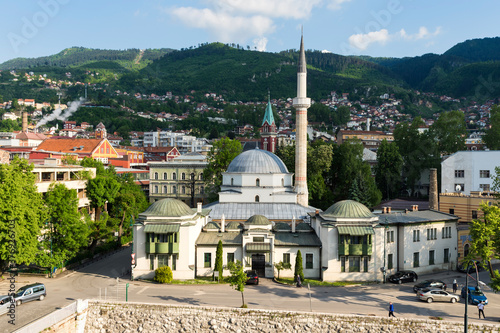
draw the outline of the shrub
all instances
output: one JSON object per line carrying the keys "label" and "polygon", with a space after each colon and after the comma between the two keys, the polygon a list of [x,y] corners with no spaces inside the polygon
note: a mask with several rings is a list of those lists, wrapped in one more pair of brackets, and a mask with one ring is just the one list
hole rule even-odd
{"label": "shrub", "polygon": [[169,283],[171,282],[173,278],[173,274],[171,268],[168,266],[164,266],[155,270],[155,274],[154,281],[158,282],[159,283]]}

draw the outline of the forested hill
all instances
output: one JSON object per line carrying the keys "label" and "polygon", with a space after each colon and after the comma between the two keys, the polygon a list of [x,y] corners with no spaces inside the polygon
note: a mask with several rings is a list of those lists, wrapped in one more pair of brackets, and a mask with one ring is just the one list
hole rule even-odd
{"label": "forested hill", "polygon": [[[191,90],[218,92],[233,100],[262,100],[269,87],[274,98],[295,96],[298,52],[294,50],[277,53],[256,52],[232,47],[219,43],[210,43],[194,49],[170,52],[140,71],[124,74],[118,83],[118,88],[125,91],[138,90],[145,92],[162,94],[166,91],[181,93]],[[396,92],[403,83],[389,70],[379,65],[356,58],[323,53],[316,51],[307,51],[306,55],[308,63],[308,83],[312,98],[319,99],[325,98],[331,91],[350,92],[364,94],[367,89],[375,94]]]}
{"label": "forested hill", "polygon": [[500,37],[468,40],[457,44],[441,55],[433,54],[426,54],[422,56],[402,58],[382,58],[360,57],[363,59],[384,66],[392,71],[413,88],[457,97],[491,98],[500,95],[500,74]]}
{"label": "forested hill", "polygon": [[88,63],[93,63],[103,61],[114,61],[119,63],[125,67],[131,67],[140,63],[147,64],[154,60],[159,58],[165,54],[173,50],[167,48],[157,49],[147,49],[143,50],[137,49],[117,50],[95,49],[79,47],[73,47],[65,49],[57,54],[53,55],[35,58],[15,58],[0,64],[0,70],[25,69],[36,67],[45,66],[66,67],[81,66]]}

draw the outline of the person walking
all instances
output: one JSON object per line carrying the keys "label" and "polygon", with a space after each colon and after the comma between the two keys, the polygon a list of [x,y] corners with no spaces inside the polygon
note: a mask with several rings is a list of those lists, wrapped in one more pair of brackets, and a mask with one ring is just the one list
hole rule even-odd
{"label": "person walking", "polygon": [[479,319],[481,319],[481,314],[483,315],[483,319],[485,319],[484,310],[484,302],[480,302],[478,305]]}
{"label": "person walking", "polygon": [[302,287],[302,283],[301,280],[300,275],[297,275],[296,282],[297,280],[297,287]]}
{"label": "person walking", "polygon": [[[395,317],[394,312],[394,307],[392,302],[390,302],[389,305],[389,317]],[[484,317],[484,314],[483,315]]]}
{"label": "person walking", "polygon": [[453,293],[456,293],[458,288],[458,285],[456,279],[454,279],[453,282]]}

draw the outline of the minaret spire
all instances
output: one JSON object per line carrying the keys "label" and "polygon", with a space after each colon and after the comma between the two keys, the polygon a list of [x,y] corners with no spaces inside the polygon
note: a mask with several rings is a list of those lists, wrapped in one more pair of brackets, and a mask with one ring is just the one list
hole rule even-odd
{"label": "minaret spire", "polygon": [[297,97],[293,99],[293,104],[296,110],[296,145],[295,168],[295,190],[297,193],[297,203],[303,206],[308,206],[307,170],[307,110],[311,104],[310,98],[307,97],[307,68],[303,38],[303,34],[301,30],[301,39],[299,55],[297,79]]}

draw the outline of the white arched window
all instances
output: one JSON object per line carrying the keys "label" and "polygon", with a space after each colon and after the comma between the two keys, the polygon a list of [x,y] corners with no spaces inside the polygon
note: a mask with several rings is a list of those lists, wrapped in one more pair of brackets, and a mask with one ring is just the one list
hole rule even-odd
{"label": "white arched window", "polygon": [[172,187],[172,193],[175,194],[177,193],[177,189],[175,185],[173,186]]}
{"label": "white arched window", "polygon": [[166,185],[164,186],[163,187],[163,193],[166,193],[164,194],[168,193],[168,189]]}
{"label": "white arched window", "polygon": [[256,195],[255,198],[255,202],[260,202],[260,199],[258,195]]}
{"label": "white arched window", "polygon": [[256,186],[259,187],[260,187],[260,180],[258,177],[256,180]]}
{"label": "white arched window", "polygon": [[234,184],[234,180],[235,179],[231,178],[231,186],[235,185]]}
{"label": "white arched window", "polygon": [[185,175],[186,177],[185,173],[182,173],[181,178],[183,180],[185,180]]}
{"label": "white arched window", "polygon": [[158,174],[156,171],[154,174],[154,179],[157,180],[158,178]]}
{"label": "white arched window", "polygon": [[172,179],[175,180],[176,180],[176,173],[174,172],[172,176]]}
{"label": "white arched window", "polygon": [[158,193],[159,188],[158,190],[158,186],[155,185],[154,188],[154,193]]}
{"label": "white arched window", "polygon": [[167,174],[165,171],[163,174],[163,179],[166,180],[167,180]]}

